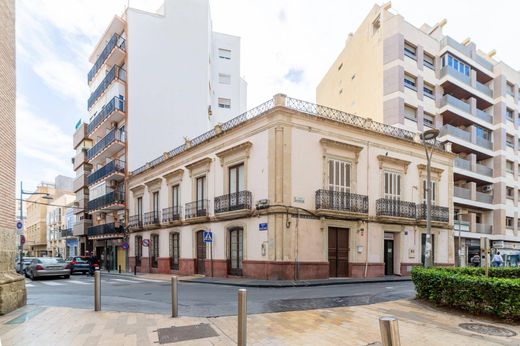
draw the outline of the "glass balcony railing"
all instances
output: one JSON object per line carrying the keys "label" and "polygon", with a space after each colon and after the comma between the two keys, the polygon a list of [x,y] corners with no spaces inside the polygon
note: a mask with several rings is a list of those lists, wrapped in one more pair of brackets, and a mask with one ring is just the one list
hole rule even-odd
{"label": "glass balcony railing", "polygon": [[471,169],[471,164],[469,160],[466,160],[462,158],[455,158],[454,161],[454,166],[458,168],[464,169],[470,171]]}
{"label": "glass balcony railing", "polygon": [[116,204],[124,204],[125,200],[125,194],[123,189],[118,191],[113,191],[92,200],[88,202],[88,210],[91,211],[100,209]]}
{"label": "glass balcony railing", "polygon": [[451,105],[452,106],[468,113],[471,113],[470,106],[469,104],[457,98],[447,94],[445,96],[444,94],[441,104],[441,106]]}
{"label": "glass balcony railing", "polygon": [[120,225],[121,226],[116,226],[115,223],[108,223],[106,224],[105,224],[89,227],[87,231],[88,236],[93,236],[111,234],[119,234],[123,235],[125,231],[124,226]]}
{"label": "glass balcony railing", "polygon": [[493,145],[491,141],[488,140],[478,136],[476,138],[476,143],[477,145],[487,149],[492,149]]}
{"label": "glass balcony railing", "polygon": [[456,186],[454,188],[454,196],[460,198],[467,199],[471,199],[471,193],[470,189],[465,188]]}
{"label": "glass balcony railing", "polygon": [[485,94],[486,96],[491,97],[492,97],[493,93],[491,89],[487,86],[477,81],[476,84],[476,89]]}
{"label": "glass balcony railing", "polygon": [[476,117],[487,122],[492,123],[493,121],[493,117],[488,113],[484,111],[477,108],[476,111]]}
{"label": "glass balcony railing", "polygon": [[90,160],[102,151],[111,144],[117,140],[123,142],[124,142],[126,138],[126,134],[124,130],[114,128],[110,132],[91,148],[87,151],[87,159]]}
{"label": "glass balcony railing", "polygon": [[476,200],[479,202],[488,203],[492,203],[493,197],[492,195],[484,193],[477,191],[476,194]]}
{"label": "glass balcony railing", "polygon": [[[443,48],[448,45],[471,59],[472,55],[471,48],[460,43],[447,35],[441,42],[442,49]],[[477,54],[476,54],[474,60],[482,66],[487,69],[491,71],[493,70],[493,64]]]}
{"label": "glass balcony railing", "polygon": [[476,172],[483,175],[491,177],[493,176],[493,169],[481,164],[476,163]]}
{"label": "glass balcony railing", "polygon": [[442,136],[447,135],[451,135],[458,138],[466,141],[471,142],[471,135],[469,132],[448,124],[446,124],[441,128],[440,135]]}
{"label": "glass balcony railing", "polygon": [[476,231],[477,233],[486,234],[492,234],[492,225],[485,224],[481,224],[477,223],[476,226]]}
{"label": "glass balcony railing", "polygon": [[126,81],[126,71],[118,65],[114,65],[111,69],[106,75],[100,84],[90,96],[88,100],[88,109],[90,109],[97,100],[104,92],[110,85],[114,80],[119,80]]}
{"label": "glass balcony railing", "polygon": [[[470,77],[462,73],[450,66],[444,66],[441,70],[440,74],[440,78],[442,78],[447,75],[451,76],[463,83],[469,86],[471,86],[471,81]],[[489,87],[477,81],[475,87],[478,90],[484,94],[489,97],[492,97],[493,92],[492,91]]]}
{"label": "glass balcony railing", "polygon": [[114,173],[123,173],[124,175],[125,169],[125,162],[118,160],[112,160],[104,166],[93,172],[88,176],[87,181],[88,185],[91,185],[100,180]]}
{"label": "glass balcony railing", "polygon": [[119,47],[120,49],[125,50],[125,39],[118,34],[114,33],[101,53],[91,69],[88,74],[88,82],[90,83],[93,78],[103,65],[110,54],[115,47]]}
{"label": "glass balcony railing", "polygon": [[110,101],[93,117],[91,122],[88,124],[87,131],[89,135],[113,112],[117,110],[124,112],[124,100],[119,97],[115,97]]}

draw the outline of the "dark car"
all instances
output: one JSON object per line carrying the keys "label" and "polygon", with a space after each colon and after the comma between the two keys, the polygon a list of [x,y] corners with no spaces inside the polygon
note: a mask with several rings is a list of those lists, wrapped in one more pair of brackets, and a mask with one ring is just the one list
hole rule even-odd
{"label": "dark car", "polygon": [[89,272],[89,269],[88,256],[74,256],[67,259],[66,262],[70,264],[71,271],[71,275],[72,274],[76,272],[80,272],[84,274]]}

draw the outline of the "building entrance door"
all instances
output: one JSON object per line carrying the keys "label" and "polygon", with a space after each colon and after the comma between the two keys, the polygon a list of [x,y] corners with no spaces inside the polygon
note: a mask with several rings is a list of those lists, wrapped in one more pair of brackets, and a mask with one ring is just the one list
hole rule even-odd
{"label": "building entrance door", "polygon": [[384,259],[385,271],[385,275],[394,275],[394,240],[392,239],[384,239]]}
{"label": "building entrance door", "polygon": [[243,228],[234,228],[229,231],[230,241],[230,255],[229,274],[233,275],[242,276],[243,247]]}
{"label": "building entrance door", "polygon": [[328,227],[328,247],[329,269],[329,277],[348,277],[348,263],[349,241],[349,229],[342,228]]}
{"label": "building entrance door", "polygon": [[196,232],[196,250],[197,254],[196,259],[196,273],[199,274],[205,274],[205,269],[206,249],[206,245],[204,241],[203,236],[204,231],[203,230]]}

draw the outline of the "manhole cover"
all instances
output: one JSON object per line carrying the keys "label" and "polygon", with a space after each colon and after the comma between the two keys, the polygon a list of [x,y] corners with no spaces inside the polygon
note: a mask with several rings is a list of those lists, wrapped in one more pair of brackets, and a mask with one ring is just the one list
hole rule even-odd
{"label": "manhole cover", "polygon": [[219,336],[215,331],[210,325],[205,323],[202,323],[197,325],[183,326],[177,327],[173,326],[168,328],[162,328],[157,330],[158,335],[159,339],[159,344],[175,343],[176,342],[205,338]]}
{"label": "manhole cover", "polygon": [[505,328],[489,325],[478,323],[463,323],[458,326],[469,331],[481,334],[504,337],[512,337],[517,335],[517,333],[511,330]]}

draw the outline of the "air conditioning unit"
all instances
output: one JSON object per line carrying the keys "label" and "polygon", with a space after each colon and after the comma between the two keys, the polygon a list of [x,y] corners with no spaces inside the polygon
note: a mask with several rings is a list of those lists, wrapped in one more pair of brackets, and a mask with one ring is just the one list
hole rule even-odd
{"label": "air conditioning unit", "polygon": [[265,209],[269,208],[270,204],[270,201],[267,199],[260,199],[262,200],[258,200],[256,204],[256,209]]}
{"label": "air conditioning unit", "polygon": [[493,186],[491,185],[487,185],[482,188],[482,192],[487,193],[487,192],[491,192],[493,190]]}

